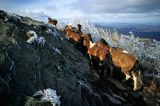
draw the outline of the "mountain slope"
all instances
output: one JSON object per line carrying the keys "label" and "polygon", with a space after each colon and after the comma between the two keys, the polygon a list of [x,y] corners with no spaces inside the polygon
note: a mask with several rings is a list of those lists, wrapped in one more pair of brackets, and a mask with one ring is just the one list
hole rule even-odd
{"label": "mountain slope", "polygon": [[[33,95],[36,91],[50,88],[57,91],[58,95],[60,95],[61,106],[99,106],[122,105],[139,105],[137,104],[145,105],[143,98],[140,92],[134,92],[129,88],[125,85],[115,79],[109,78],[100,81],[100,80],[94,69],[90,69],[87,58],[83,56],[81,52],[76,49],[66,38],[62,31],[61,31],[56,28],[44,23],[33,20],[27,17],[23,17],[12,14],[3,14],[2,15],[3,11],[1,11],[0,18],[0,105],[5,103],[5,105],[14,106],[30,106],[31,104],[34,106],[44,106],[44,104],[39,104],[40,101],[33,97]],[[46,40],[45,44],[29,43],[26,42],[28,38],[27,38],[26,34],[29,30],[33,30],[37,33],[38,37],[42,37]],[[45,104],[45,106],[50,106],[49,104]],[[33,101],[29,100],[32,99]]]}

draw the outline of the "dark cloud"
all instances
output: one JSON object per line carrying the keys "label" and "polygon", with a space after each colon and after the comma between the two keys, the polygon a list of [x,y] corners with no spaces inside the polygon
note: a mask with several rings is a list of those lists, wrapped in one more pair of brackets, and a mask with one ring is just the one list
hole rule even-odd
{"label": "dark cloud", "polygon": [[89,13],[142,13],[155,12],[160,10],[160,0],[93,0],[95,1],[87,0],[78,0],[78,1],[71,4],[72,9],[78,9],[84,12]]}

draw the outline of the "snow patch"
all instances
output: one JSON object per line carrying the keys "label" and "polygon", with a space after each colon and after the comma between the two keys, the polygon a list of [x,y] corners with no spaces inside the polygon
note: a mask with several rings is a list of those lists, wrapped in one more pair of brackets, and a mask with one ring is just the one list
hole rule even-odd
{"label": "snow patch", "polygon": [[27,32],[27,34],[32,35],[27,41],[27,43],[33,43],[35,40],[38,45],[42,45],[43,48],[44,46],[46,41],[44,37],[37,37],[37,33],[34,31],[31,30]]}
{"label": "snow patch", "polygon": [[56,49],[53,45],[53,50],[57,52],[57,53],[61,55],[62,54],[60,50],[57,48]]}
{"label": "snow patch", "polygon": [[37,39],[37,35],[35,31],[30,30],[30,31],[27,32],[27,34],[34,35],[30,37],[27,41],[27,43],[32,43]]}
{"label": "snow patch", "polygon": [[45,32],[48,33],[49,33],[49,34],[53,32],[50,28]]}
{"label": "snow patch", "polygon": [[52,24],[48,23],[48,26],[51,27],[55,27],[56,29],[56,26]]}
{"label": "snow patch", "polygon": [[44,46],[46,41],[44,37],[38,37],[36,40],[37,44],[42,45],[43,48]]}
{"label": "snow patch", "polygon": [[60,106],[61,102],[60,101],[60,96],[57,96],[56,90],[53,90],[49,88],[47,89],[42,90],[44,91],[40,90],[34,93],[33,97],[40,96],[41,96],[40,99],[40,101],[45,102],[51,102],[52,106],[57,106],[55,105]]}
{"label": "snow patch", "polygon": [[60,71],[62,71],[61,67],[60,66],[56,64],[57,69]]}

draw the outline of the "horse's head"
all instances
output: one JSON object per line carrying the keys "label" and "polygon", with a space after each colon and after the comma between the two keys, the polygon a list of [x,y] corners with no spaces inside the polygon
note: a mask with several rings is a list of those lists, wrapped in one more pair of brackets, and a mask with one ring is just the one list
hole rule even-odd
{"label": "horse's head", "polygon": [[133,90],[135,91],[139,90],[143,88],[143,83],[141,79],[141,74],[140,70],[138,71],[132,71],[132,74],[131,72],[133,79],[134,83],[134,87]]}
{"label": "horse's head", "polygon": [[83,46],[87,48],[89,48],[90,42],[91,40],[92,42],[91,34],[82,34],[81,37],[83,42]]}
{"label": "horse's head", "polygon": [[81,29],[82,25],[78,24],[77,23],[78,29],[77,33],[79,34],[83,34],[82,33]]}
{"label": "horse's head", "polygon": [[105,48],[109,51],[111,47],[110,46],[102,37],[97,43],[98,46],[104,48]]}
{"label": "horse's head", "polygon": [[71,26],[67,25],[61,30],[66,34],[69,35],[71,33],[73,33],[72,28]]}

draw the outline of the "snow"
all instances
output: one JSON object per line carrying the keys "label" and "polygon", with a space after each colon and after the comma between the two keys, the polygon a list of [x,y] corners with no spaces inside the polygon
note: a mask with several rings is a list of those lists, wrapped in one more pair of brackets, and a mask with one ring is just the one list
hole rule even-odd
{"label": "snow", "polygon": [[46,41],[44,37],[38,37],[36,32],[32,30],[31,30],[27,32],[29,34],[34,35],[30,37],[27,41],[27,43],[33,43],[35,40],[37,44],[42,46],[43,48],[44,46]]}
{"label": "snow", "polygon": [[31,37],[27,40],[27,43],[32,43],[37,39],[33,36]]}
{"label": "snow", "polygon": [[50,34],[51,32],[52,34],[52,30],[49,28],[46,32]]}
{"label": "snow", "polygon": [[46,41],[44,37],[37,37],[36,42],[38,43],[36,44],[42,45],[43,48],[44,46]]}
{"label": "snow", "polygon": [[48,23],[48,26],[51,27],[57,27],[55,25]]}
{"label": "snow", "polygon": [[34,35],[28,39],[27,42],[28,43],[32,43],[37,39],[37,35],[35,31],[29,30],[31,31],[26,32],[28,33],[32,35]]}
{"label": "snow", "polygon": [[53,50],[57,52],[57,53],[61,55],[62,54],[60,50],[57,48],[56,49],[53,45]]}
{"label": "snow", "polygon": [[60,66],[56,64],[57,69],[60,71],[62,71],[61,67]]}
{"label": "snow", "polygon": [[55,105],[60,106],[61,103],[59,99],[60,99],[60,96],[57,96],[56,90],[53,90],[49,88],[47,89],[42,90],[44,91],[40,90],[34,93],[33,97],[40,95],[42,96],[40,99],[40,101],[45,102],[51,102],[53,106],[57,106]]}

